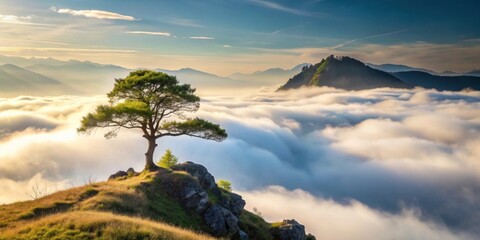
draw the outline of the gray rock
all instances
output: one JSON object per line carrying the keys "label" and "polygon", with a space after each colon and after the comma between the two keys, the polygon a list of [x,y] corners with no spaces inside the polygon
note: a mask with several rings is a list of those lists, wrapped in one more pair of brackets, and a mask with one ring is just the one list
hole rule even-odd
{"label": "gray rock", "polygon": [[234,215],[228,210],[218,205],[213,205],[205,211],[203,216],[205,223],[212,231],[215,235],[220,236],[229,235],[234,234],[240,230],[238,226],[238,218]]}
{"label": "gray rock", "polygon": [[230,198],[230,208],[229,208],[232,212],[234,214],[238,217],[242,212],[246,204],[245,200],[239,195],[234,193],[231,193]]}
{"label": "gray rock", "polygon": [[[159,182],[168,195],[177,199],[183,207],[188,209],[193,210],[201,216],[212,234],[216,236],[223,237],[228,236],[244,240],[248,239],[248,235],[240,229],[238,224],[240,215],[244,208],[245,202],[240,195],[232,193],[223,193],[217,186],[214,178],[207,170],[204,166],[190,162],[186,162],[172,167],[173,172],[166,170],[159,170],[157,176],[161,178]],[[174,173],[175,171],[183,171],[189,174]],[[212,199],[219,199],[214,202],[209,201],[209,194]]]}
{"label": "gray rock", "polygon": [[296,221],[292,219],[293,220],[283,220],[282,225],[278,227],[274,228],[271,229],[272,235],[274,239],[283,240],[304,240],[306,239],[305,228],[304,226],[300,224]]}
{"label": "gray rock", "polygon": [[226,196],[222,196],[220,201],[219,204],[231,211],[235,216],[239,217],[243,210],[246,203],[240,195],[234,193],[230,193]]}
{"label": "gray rock", "polygon": [[[199,214],[201,214],[208,208],[209,202],[208,194],[200,185],[195,179],[189,176],[182,177],[183,179],[179,180],[178,178],[172,177],[166,177],[160,182],[168,195],[178,199],[182,206],[191,210],[193,210]],[[165,176],[170,176],[169,174]]]}
{"label": "gray rock", "polygon": [[316,240],[316,237],[313,235],[309,233],[306,237],[306,240]]}
{"label": "gray rock", "polygon": [[126,172],[128,176],[135,176],[139,174],[136,172],[135,171],[133,168],[129,168]]}
{"label": "gray rock", "polygon": [[179,164],[171,167],[172,170],[177,171],[184,171],[188,173],[192,176],[196,178],[204,189],[208,191],[208,190],[217,189],[217,185],[216,185],[214,177],[212,176],[204,166],[190,162],[184,162],[186,163]]}
{"label": "gray rock", "polygon": [[108,181],[113,180],[117,178],[128,176],[127,172],[123,171],[119,171],[114,174],[110,175],[111,176],[107,179],[110,180]]}
{"label": "gray rock", "polygon": [[236,236],[238,240],[249,240],[249,239],[248,235],[244,232],[245,231],[239,230]]}
{"label": "gray rock", "polygon": [[207,192],[200,188],[194,184],[187,184],[190,186],[186,186],[181,192],[183,195],[183,200],[185,207],[195,210],[198,214],[204,212],[207,207],[209,203],[208,196]]}

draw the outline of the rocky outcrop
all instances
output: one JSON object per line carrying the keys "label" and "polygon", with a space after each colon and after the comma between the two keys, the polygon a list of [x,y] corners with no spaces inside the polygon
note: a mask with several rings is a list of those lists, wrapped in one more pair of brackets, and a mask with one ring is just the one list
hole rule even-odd
{"label": "rocky outcrop", "polygon": [[205,224],[215,236],[242,236],[242,239],[248,239],[243,231],[241,231],[238,225],[239,217],[245,206],[245,202],[240,195],[223,191],[218,188],[213,177],[204,166],[190,162],[186,162],[181,164],[176,165],[171,168],[174,172],[170,175],[162,174],[161,184],[169,196],[175,197],[187,209],[193,210],[201,216]]}
{"label": "rocky outcrop", "polygon": [[306,239],[307,240],[316,240],[316,237],[315,236],[311,234],[307,234]]}
{"label": "rocky outcrop", "polygon": [[[272,228],[269,233],[270,225],[260,218],[265,223],[259,226],[263,229],[266,236],[258,238],[251,228],[246,226],[244,222],[240,223],[240,216],[246,212],[244,209],[246,203],[240,195],[221,189],[217,185],[214,178],[204,166],[190,162],[187,162],[173,166],[170,170],[163,168],[159,168],[153,175],[145,175],[152,178],[152,180],[141,183],[137,190],[144,193],[148,196],[159,196],[151,193],[159,193],[173,201],[178,202],[188,213],[199,217],[205,225],[200,228],[207,230],[214,236],[230,239],[239,240],[248,240],[249,236],[254,239],[269,239],[270,232],[273,239],[286,240],[293,240],[316,239],[311,237],[307,238],[304,227],[294,220],[284,220],[280,226]],[[119,171],[109,177],[109,180],[117,180],[121,181],[133,176],[140,175],[131,168],[126,171]],[[152,197],[150,201],[156,201]],[[240,229],[241,226],[246,229]],[[255,224],[254,220],[251,224]]]}
{"label": "rocky outcrop", "polygon": [[274,239],[283,240],[305,240],[307,236],[306,237],[305,231],[305,227],[297,222],[298,221],[291,219],[293,220],[283,220],[283,221],[280,226],[272,228],[271,231],[272,235]]}
{"label": "rocky outcrop", "polygon": [[217,189],[217,186],[214,178],[208,171],[204,166],[187,161],[187,162],[173,166],[171,168],[172,170],[177,171],[184,171],[186,172],[197,179],[202,188],[203,188],[208,191],[208,190]]}
{"label": "rocky outcrop", "polygon": [[240,230],[238,223],[238,218],[230,211],[225,208],[215,204],[210,207],[210,208],[206,210],[203,216],[205,222],[213,231],[219,235],[233,234]]}
{"label": "rocky outcrop", "polygon": [[128,176],[128,173],[124,171],[119,171],[109,176],[108,181],[116,179],[121,177],[125,177]]}
{"label": "rocky outcrop", "polygon": [[135,171],[133,168],[129,168],[127,171],[119,171],[114,174],[110,175],[108,179],[109,181],[112,180],[120,178],[128,177],[137,176],[140,174],[136,172]]}
{"label": "rocky outcrop", "polygon": [[219,204],[228,209],[236,216],[239,217],[244,208],[246,204],[246,203],[240,195],[233,193],[229,193],[227,196],[223,195],[220,196]]}

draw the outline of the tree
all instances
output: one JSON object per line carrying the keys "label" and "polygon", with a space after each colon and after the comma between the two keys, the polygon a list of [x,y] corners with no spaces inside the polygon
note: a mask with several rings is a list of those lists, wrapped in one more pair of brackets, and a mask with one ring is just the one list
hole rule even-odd
{"label": "tree", "polygon": [[88,134],[98,128],[106,128],[105,138],[115,137],[121,128],[140,130],[149,144],[145,155],[146,164],[144,170],[153,171],[159,168],[152,161],[156,145],[156,140],[162,137],[185,135],[209,140],[222,141],[227,137],[227,132],[218,125],[199,118],[188,118],[186,114],[198,111],[200,98],[194,94],[195,90],[189,84],[180,84],[175,77],[159,72],[147,70],[139,70],[130,73],[126,78],[116,79],[113,90],[107,94],[110,104],[97,106],[96,111],[83,117],[78,132]]}
{"label": "tree", "polygon": [[225,180],[219,180],[217,183],[218,186],[223,189],[229,192],[233,191],[232,190],[231,183],[229,181]]}
{"label": "tree", "polygon": [[159,166],[165,168],[170,169],[170,168],[178,163],[178,158],[172,154],[171,150],[169,149],[167,149],[165,153],[162,157],[158,163]]}

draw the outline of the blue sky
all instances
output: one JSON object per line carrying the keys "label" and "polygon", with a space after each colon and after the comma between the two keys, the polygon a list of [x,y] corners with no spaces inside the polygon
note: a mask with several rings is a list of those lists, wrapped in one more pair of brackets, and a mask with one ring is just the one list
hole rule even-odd
{"label": "blue sky", "polygon": [[480,3],[471,0],[453,1],[417,1],[369,0],[365,1],[345,0],[313,0],[291,1],[269,0],[190,0],[168,1],[93,0],[75,1],[71,0],[43,1],[28,0],[14,1],[0,0],[0,54],[31,57],[51,57],[63,59],[76,59],[117,64],[128,67],[145,67],[172,68],[191,67],[223,75],[239,71],[250,72],[270,67],[292,67],[303,62],[317,62],[328,54],[349,55],[374,63],[383,63],[387,62],[413,65],[441,71],[447,70],[466,71],[480,67],[480,13]]}

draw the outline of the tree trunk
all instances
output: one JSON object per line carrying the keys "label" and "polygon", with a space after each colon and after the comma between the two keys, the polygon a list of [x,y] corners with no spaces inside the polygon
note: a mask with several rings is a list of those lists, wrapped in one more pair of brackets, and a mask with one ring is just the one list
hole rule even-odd
{"label": "tree trunk", "polygon": [[148,149],[146,153],[145,154],[146,160],[145,171],[154,171],[159,169],[159,167],[154,163],[153,158],[154,152],[157,145],[156,142],[155,138],[147,138],[148,142]]}

